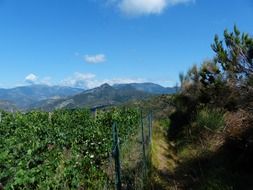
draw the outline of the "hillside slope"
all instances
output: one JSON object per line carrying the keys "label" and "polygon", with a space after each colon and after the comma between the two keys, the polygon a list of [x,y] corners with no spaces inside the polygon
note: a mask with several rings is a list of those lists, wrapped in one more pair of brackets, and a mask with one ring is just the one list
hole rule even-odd
{"label": "hillside slope", "polygon": [[9,111],[7,112],[12,112],[17,110],[16,106],[12,103],[8,101],[6,101],[0,100],[0,110]]}
{"label": "hillside slope", "polygon": [[35,104],[33,108],[40,109],[48,111],[56,109],[67,108],[74,108],[87,107],[91,108],[100,107],[104,107],[113,105],[117,105],[122,103],[130,101],[145,99],[154,95],[151,94],[136,90],[135,88],[128,86],[122,87],[124,88],[117,89],[107,84],[104,84],[99,87],[85,91],[71,97],[55,100],[48,101],[48,100],[40,102],[41,103]]}
{"label": "hillside slope", "polygon": [[116,84],[112,86],[116,88],[116,89],[120,89],[128,87],[133,88],[137,90],[153,94],[172,94],[176,93],[177,89],[176,87],[167,87],[167,88],[160,85],[153,83],[147,82],[145,83],[139,83],[121,84]]}
{"label": "hillside slope", "polygon": [[37,85],[28,85],[30,86],[25,86],[8,89],[0,89],[0,100],[4,100],[12,102],[19,108],[23,109],[28,107],[31,104],[35,103],[35,102],[47,99],[54,97],[65,97],[69,96],[74,95],[83,91],[83,89],[73,88],[69,87],[57,86]]}

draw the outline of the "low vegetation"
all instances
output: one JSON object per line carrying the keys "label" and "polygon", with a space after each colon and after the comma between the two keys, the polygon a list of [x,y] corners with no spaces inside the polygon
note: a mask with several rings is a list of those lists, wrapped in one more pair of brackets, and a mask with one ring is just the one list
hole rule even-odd
{"label": "low vegetation", "polygon": [[248,34],[240,32],[235,25],[234,32],[224,31],[224,40],[220,40],[218,36],[215,36],[214,43],[211,47],[215,53],[215,57],[211,60],[205,61],[199,67],[195,65],[185,74],[180,74],[181,86],[180,92],[171,99],[175,109],[170,115],[171,123],[168,131],[169,141],[175,144],[175,149],[179,162],[174,170],[171,174],[171,180],[176,181],[177,186],[172,188],[183,189],[208,189],[212,190],[243,189],[253,189],[251,162],[253,159],[253,127],[252,129],[253,116],[253,38]]}
{"label": "low vegetation", "polygon": [[134,135],[139,122],[139,114],[137,110],[133,109],[125,109],[115,109],[104,111],[99,111],[95,116],[85,109],[67,110],[60,110],[50,113],[46,112],[34,111],[26,113],[17,113],[13,114],[4,112],[1,113],[0,132],[0,181],[5,189],[99,189],[103,189],[109,179],[106,172],[103,168],[112,149],[112,124],[114,121],[118,123],[121,141],[124,145],[124,137]]}

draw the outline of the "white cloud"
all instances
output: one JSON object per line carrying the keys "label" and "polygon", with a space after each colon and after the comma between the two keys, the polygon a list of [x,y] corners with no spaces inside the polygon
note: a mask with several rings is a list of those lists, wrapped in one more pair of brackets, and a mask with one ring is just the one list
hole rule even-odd
{"label": "white cloud", "polygon": [[114,78],[110,79],[106,79],[100,80],[96,79],[88,80],[86,82],[87,86],[85,86],[89,89],[97,87],[105,83],[108,83],[109,85],[120,84],[137,83],[148,82],[144,79],[138,78]]}
{"label": "white cloud", "polygon": [[81,73],[78,72],[74,73],[74,75],[67,78],[63,80],[60,84],[64,86],[76,87],[80,88],[84,88],[84,89],[88,88],[89,84],[88,86],[89,81],[92,81],[96,76],[94,74],[90,73]]}
{"label": "white cloud", "polygon": [[51,79],[52,81],[52,78],[48,76],[43,78],[38,82],[41,84],[51,86],[52,84]]}
{"label": "white cloud", "polygon": [[113,78],[111,79],[106,79],[100,80],[96,79],[88,80],[86,82],[88,90],[89,89],[97,87],[105,83],[108,83],[109,85],[120,84],[137,83],[148,82],[144,79],[138,78]]}
{"label": "white cloud", "polygon": [[168,7],[174,6],[180,4],[193,3],[196,1],[194,0],[119,0],[113,2],[116,3],[121,11],[122,12],[127,15],[132,16],[136,16],[154,14],[159,14],[161,13]]}
{"label": "white cloud", "polygon": [[84,58],[87,63],[96,64],[97,63],[101,63],[106,61],[106,56],[103,54],[99,54],[95,55],[85,55]]}
{"label": "white cloud", "polygon": [[[41,78],[36,75],[32,73],[28,75],[25,78],[25,82],[29,84],[39,84],[46,85],[50,86],[53,85],[52,80],[52,78],[48,76]],[[26,85],[24,84],[19,84],[21,85],[17,85],[19,86]]]}
{"label": "white cloud", "polygon": [[122,0],[120,4],[119,3],[120,10],[124,13],[128,15],[135,15],[152,14],[158,14],[162,12],[165,9],[166,5],[166,0]]}
{"label": "white cloud", "polygon": [[133,83],[137,83],[148,82],[144,79],[140,78],[115,78],[113,79],[107,79],[103,80],[103,83],[107,83],[111,85],[118,84],[124,84]]}
{"label": "white cloud", "polygon": [[75,73],[72,76],[68,77],[61,82],[60,85],[66,86],[75,87],[86,89],[90,89],[96,87],[97,87],[105,83],[107,83],[111,85],[117,84],[130,83],[135,83],[146,82],[146,80],[145,79],[137,78],[122,78],[104,79],[97,79],[95,74],[89,73],[77,73],[79,72]]}
{"label": "white cloud", "polygon": [[35,74],[32,73],[28,75],[25,77],[25,82],[30,83],[28,84],[33,84],[37,82],[38,78]]}
{"label": "white cloud", "polygon": [[[52,86],[52,85],[56,85],[74,87],[85,89],[91,89],[99,86],[105,83],[107,83],[110,85],[118,84],[139,83],[149,82],[151,81],[155,83],[160,84],[164,86],[174,86],[175,82],[167,80],[159,79],[154,79],[148,78],[150,79],[140,78],[134,78],[129,77],[121,78],[112,78],[102,79],[96,76],[95,74],[91,73],[84,73],[76,72],[63,80],[59,82],[55,81],[53,81],[51,77],[47,76],[48,77],[39,77],[34,74],[30,74],[25,77],[25,82],[29,83],[30,84],[40,84]],[[25,84],[21,84],[17,86],[22,86]]]}

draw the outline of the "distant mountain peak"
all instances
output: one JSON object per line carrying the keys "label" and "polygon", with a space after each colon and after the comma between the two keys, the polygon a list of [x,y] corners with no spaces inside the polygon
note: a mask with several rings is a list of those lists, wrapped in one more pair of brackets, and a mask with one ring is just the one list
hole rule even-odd
{"label": "distant mountain peak", "polygon": [[152,96],[152,94],[137,90],[131,86],[125,86],[121,88],[118,89],[109,85],[109,84],[105,83],[98,87],[84,91],[82,93],[63,99],[54,101],[46,102],[42,102],[41,106],[40,108],[48,111],[60,108],[71,108],[86,107],[90,108],[99,107],[105,107],[115,105],[120,105],[118,104],[129,102],[127,101],[141,100]]}
{"label": "distant mountain peak", "polygon": [[[107,83],[105,83],[98,87],[92,89],[86,90],[64,86],[59,86],[37,85],[38,84],[28,86],[18,87],[11,89],[0,89],[0,100],[5,100],[10,102],[17,106],[17,108],[22,109],[42,108],[46,110],[51,110],[57,108],[66,108],[87,107],[115,105],[132,100],[138,100],[146,98],[154,95],[167,94],[171,94],[176,92],[176,88],[166,88],[160,85],[149,82],[144,83],[138,83],[120,84],[116,84],[112,86]],[[1,107],[7,108],[10,107],[14,107],[10,103],[6,102],[2,102]]]}
{"label": "distant mountain peak", "polygon": [[100,88],[104,88],[113,87],[111,86],[107,83],[105,83],[100,86],[98,87]]}

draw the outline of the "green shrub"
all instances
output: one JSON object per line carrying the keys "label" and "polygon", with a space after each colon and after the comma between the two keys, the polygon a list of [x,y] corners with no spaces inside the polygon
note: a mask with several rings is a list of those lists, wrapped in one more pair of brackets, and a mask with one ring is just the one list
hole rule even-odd
{"label": "green shrub", "polygon": [[168,118],[164,119],[160,119],[159,122],[160,126],[163,126],[161,127],[167,131],[169,128],[171,124],[171,120]]}
{"label": "green shrub", "polygon": [[223,128],[224,126],[224,114],[222,110],[218,109],[213,109],[205,108],[197,112],[196,119],[197,126],[201,128],[207,128],[213,130],[219,130]]}

